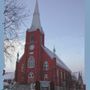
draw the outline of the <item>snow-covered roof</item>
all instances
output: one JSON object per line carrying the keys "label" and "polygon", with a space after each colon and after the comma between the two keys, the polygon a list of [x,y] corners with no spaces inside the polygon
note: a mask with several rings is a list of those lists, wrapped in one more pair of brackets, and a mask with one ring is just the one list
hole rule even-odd
{"label": "snow-covered roof", "polygon": [[41,28],[40,18],[39,11],[38,4],[37,0],[36,1],[36,3],[33,15],[33,20],[32,21],[31,28],[27,30],[30,31],[28,32],[34,31],[38,29],[43,33],[44,33],[42,27]]}
{"label": "snow-covered roof", "polygon": [[42,46],[45,51],[51,58],[52,60],[55,56],[57,65],[70,72],[72,71],[63,63],[61,59],[59,59],[59,57],[54,53],[47,48],[43,46]]}
{"label": "snow-covered roof", "polygon": [[10,80],[8,79],[13,80],[15,76],[15,73],[13,72],[6,72],[4,76],[4,80]]}

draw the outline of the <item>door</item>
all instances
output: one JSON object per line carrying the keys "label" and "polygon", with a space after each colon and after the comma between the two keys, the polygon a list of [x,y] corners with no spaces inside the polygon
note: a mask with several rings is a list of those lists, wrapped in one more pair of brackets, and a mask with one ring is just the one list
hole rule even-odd
{"label": "door", "polygon": [[41,90],[49,90],[49,88],[47,87],[41,87]]}

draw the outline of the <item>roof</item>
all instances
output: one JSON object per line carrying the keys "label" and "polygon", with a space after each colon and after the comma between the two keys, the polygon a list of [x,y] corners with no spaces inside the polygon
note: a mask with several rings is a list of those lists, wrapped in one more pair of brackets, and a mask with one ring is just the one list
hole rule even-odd
{"label": "roof", "polygon": [[59,57],[54,53],[47,48],[43,46],[42,46],[45,51],[51,58],[52,60],[55,56],[56,57],[56,61],[57,65],[70,72],[72,71],[65,65],[61,59],[59,59]]}
{"label": "roof", "polygon": [[36,0],[36,3],[34,11],[33,16],[31,27],[32,28],[28,29],[29,32],[34,31],[38,29],[43,33],[44,33],[42,27],[41,28],[40,18],[38,5],[38,1]]}

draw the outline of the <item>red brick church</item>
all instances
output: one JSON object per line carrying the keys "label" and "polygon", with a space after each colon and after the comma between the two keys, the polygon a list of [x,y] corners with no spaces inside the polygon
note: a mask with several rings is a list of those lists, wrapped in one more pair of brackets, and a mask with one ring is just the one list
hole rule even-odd
{"label": "red brick church", "polygon": [[15,78],[16,84],[13,90],[85,90],[84,87],[85,89],[83,82],[81,74],[80,73],[78,79],[74,76],[72,76],[72,72],[71,71],[59,58],[55,53],[55,48],[52,53],[46,46],[45,48],[45,39],[44,41],[45,34],[41,25],[40,20],[38,4],[37,0],[36,1],[35,10],[34,10],[32,22],[31,26],[26,32],[26,40],[24,52],[23,56],[22,56],[19,61],[18,54],[17,56],[16,69],[15,74]]}

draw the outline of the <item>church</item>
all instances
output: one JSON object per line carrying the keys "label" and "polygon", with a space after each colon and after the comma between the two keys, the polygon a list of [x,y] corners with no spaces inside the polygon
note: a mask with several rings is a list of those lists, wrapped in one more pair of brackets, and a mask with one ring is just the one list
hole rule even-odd
{"label": "church", "polygon": [[53,52],[48,49],[45,45],[45,34],[41,25],[39,12],[38,1],[36,0],[36,3],[33,15],[32,23],[30,28],[26,30],[26,39],[25,44],[24,53],[20,59],[19,60],[19,55],[17,54],[16,68],[15,75],[15,80],[16,84],[14,86],[12,90],[85,90],[85,85],[83,84],[83,80],[81,75],[79,72],[78,78],[72,75],[72,72],[55,53],[55,49],[54,48]]}

